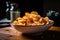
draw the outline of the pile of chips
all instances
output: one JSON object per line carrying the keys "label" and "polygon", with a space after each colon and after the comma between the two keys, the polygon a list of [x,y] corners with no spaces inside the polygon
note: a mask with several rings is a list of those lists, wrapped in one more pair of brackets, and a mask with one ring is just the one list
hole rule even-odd
{"label": "pile of chips", "polygon": [[43,25],[51,23],[50,22],[48,17],[42,17],[37,13],[39,12],[33,11],[31,12],[25,12],[25,16],[21,17],[18,17],[15,21],[14,19],[13,24],[17,25],[26,26],[36,26]]}

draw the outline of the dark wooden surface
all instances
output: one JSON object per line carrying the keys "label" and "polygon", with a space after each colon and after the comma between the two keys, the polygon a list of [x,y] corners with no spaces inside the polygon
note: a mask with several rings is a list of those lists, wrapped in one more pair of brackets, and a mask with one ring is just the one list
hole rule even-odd
{"label": "dark wooden surface", "polygon": [[39,35],[32,35],[34,34],[30,35],[22,34],[23,33],[16,31],[18,30],[14,30],[12,27],[8,27],[0,28],[0,40],[60,40],[60,27],[57,27],[53,26],[48,30],[47,30],[41,34],[40,33],[36,33]]}

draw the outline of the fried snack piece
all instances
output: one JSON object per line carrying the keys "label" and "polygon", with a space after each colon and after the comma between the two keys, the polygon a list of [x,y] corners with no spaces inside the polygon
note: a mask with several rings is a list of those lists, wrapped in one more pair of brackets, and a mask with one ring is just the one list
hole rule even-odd
{"label": "fried snack piece", "polygon": [[19,24],[19,22],[17,21],[13,21],[13,24]]}
{"label": "fried snack piece", "polygon": [[29,17],[30,15],[30,13],[29,12],[25,12],[25,16]]}
{"label": "fried snack piece", "polygon": [[46,17],[44,19],[47,23],[45,24],[49,24],[50,22],[49,23],[49,19],[50,18]]}
{"label": "fried snack piece", "polygon": [[38,12],[36,11],[32,11],[31,14],[39,15],[38,14]]}
{"label": "fried snack piece", "polygon": [[17,21],[22,19],[23,18],[19,17],[15,20]]}

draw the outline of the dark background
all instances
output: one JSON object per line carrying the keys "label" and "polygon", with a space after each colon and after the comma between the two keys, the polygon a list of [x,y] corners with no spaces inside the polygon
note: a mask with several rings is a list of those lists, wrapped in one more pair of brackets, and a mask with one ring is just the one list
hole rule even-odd
{"label": "dark background", "polygon": [[[43,16],[42,12],[43,14],[43,0],[10,0],[12,2],[18,3],[19,5],[20,10],[21,12],[21,16],[23,16],[25,12],[28,12],[26,11],[30,12],[34,10],[34,11],[38,11],[41,15],[42,16]],[[9,0],[1,0],[0,1],[0,19],[5,18],[5,17],[6,12],[5,14],[6,6],[5,2]]]}
{"label": "dark background", "polygon": [[60,1],[58,0],[44,0],[43,3],[44,3],[43,6],[44,16],[46,16],[46,12],[48,12],[48,10],[52,10],[58,12],[59,12],[58,16],[54,16],[53,14],[50,18],[51,19],[55,22],[54,23],[55,26],[60,26]]}
{"label": "dark background", "polygon": [[0,19],[3,18],[4,18],[6,13],[5,14],[6,6],[5,2],[8,1],[14,2],[19,4],[20,12],[21,10],[21,14],[23,17],[23,13],[27,11],[29,11],[29,12],[33,10],[40,12],[38,13],[42,15],[41,16],[45,15],[43,14],[43,10],[45,14],[47,10],[52,10],[59,11],[60,13],[60,1],[58,0],[0,0]]}
{"label": "dark background", "polygon": [[44,3],[43,6],[44,13],[48,10],[54,10],[60,12],[60,1],[58,0],[44,0],[43,3]]}
{"label": "dark background", "polygon": [[45,10],[49,10],[54,9],[52,10],[60,11],[60,1],[58,0],[44,0],[44,7],[43,5],[44,9]]}
{"label": "dark background", "polygon": [[[33,11],[37,11],[41,16],[47,16],[45,15],[48,10],[52,10],[57,11],[59,12],[59,15],[60,15],[60,1],[58,0],[0,0],[0,19],[2,19],[6,17],[6,11],[5,13],[6,7],[6,6],[5,2],[8,1],[9,1],[19,4],[19,7],[21,12],[21,16],[24,16],[24,13],[28,11],[29,12]],[[60,18],[59,20],[60,16],[58,16],[59,17],[51,16],[53,17],[52,20],[53,20],[58,24],[60,24]]]}

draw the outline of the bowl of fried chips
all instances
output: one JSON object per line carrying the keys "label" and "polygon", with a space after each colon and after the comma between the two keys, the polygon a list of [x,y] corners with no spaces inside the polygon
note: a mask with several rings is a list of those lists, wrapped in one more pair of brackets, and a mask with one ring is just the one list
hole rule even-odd
{"label": "bowl of fried chips", "polygon": [[33,11],[32,12],[28,13],[30,12],[25,12],[25,16],[21,17],[19,17],[11,23],[11,26],[18,31],[24,33],[31,33],[42,32],[49,29],[54,23],[54,21],[49,19],[48,17],[42,17],[37,13],[39,12]]}

